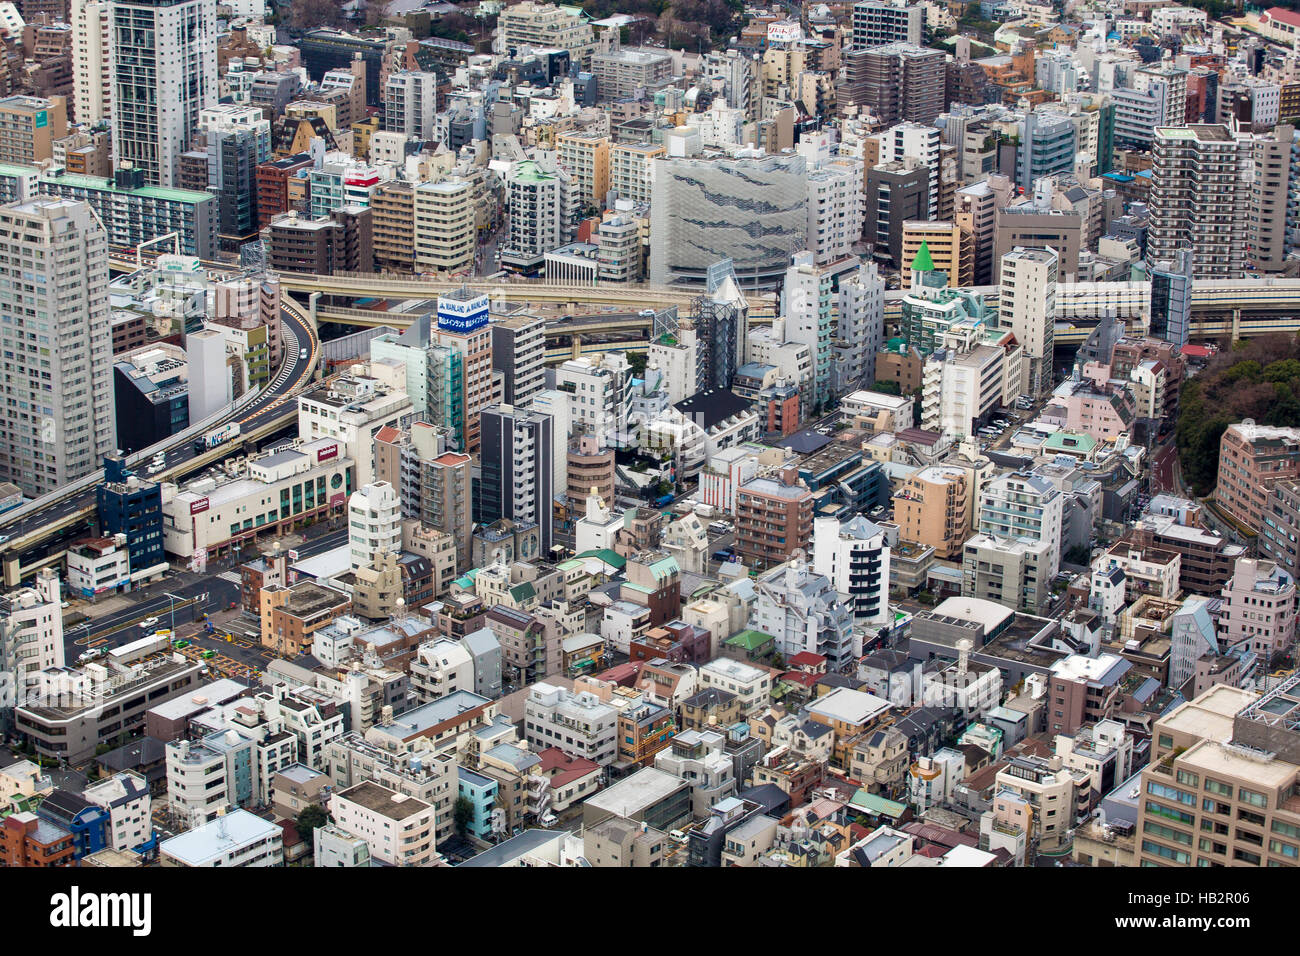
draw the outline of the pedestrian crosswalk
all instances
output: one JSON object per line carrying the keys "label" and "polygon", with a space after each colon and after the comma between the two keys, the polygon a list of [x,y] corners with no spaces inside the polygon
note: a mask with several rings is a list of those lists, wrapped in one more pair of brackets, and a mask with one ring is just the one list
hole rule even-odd
{"label": "pedestrian crosswalk", "polygon": [[235,570],[230,570],[219,573],[216,577],[222,580],[234,583],[241,583],[241,576],[239,572]]}

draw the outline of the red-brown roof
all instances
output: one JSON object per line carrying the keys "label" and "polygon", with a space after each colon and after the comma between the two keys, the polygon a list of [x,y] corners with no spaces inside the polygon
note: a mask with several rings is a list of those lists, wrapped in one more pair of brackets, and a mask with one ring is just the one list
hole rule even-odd
{"label": "red-brown roof", "polygon": [[401,434],[399,430],[391,426],[383,426],[375,435],[375,440],[387,443],[391,443],[397,440]]}
{"label": "red-brown roof", "polygon": [[552,787],[562,786],[600,769],[600,765],[588,759],[569,754],[557,748],[551,747],[539,752],[541,771],[551,777]]}

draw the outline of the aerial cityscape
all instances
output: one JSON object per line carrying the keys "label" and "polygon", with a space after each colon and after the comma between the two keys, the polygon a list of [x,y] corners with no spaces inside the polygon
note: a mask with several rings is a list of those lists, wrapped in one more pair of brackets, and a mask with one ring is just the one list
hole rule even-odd
{"label": "aerial cityscape", "polygon": [[[0,0],[0,868],[409,867],[1195,868],[1300,866],[1300,10],[1219,0],[585,0]],[[50,926],[151,929],[149,908],[70,885],[50,901]],[[1185,918],[1161,909],[1185,901],[1136,882],[1121,902],[1171,928],[1249,927],[1222,893]]]}

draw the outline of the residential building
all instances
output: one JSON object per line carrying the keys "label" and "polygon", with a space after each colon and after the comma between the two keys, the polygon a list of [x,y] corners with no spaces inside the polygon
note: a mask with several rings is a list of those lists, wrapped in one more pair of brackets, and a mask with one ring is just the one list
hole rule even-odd
{"label": "residential building", "polygon": [[959,556],[971,526],[972,480],[966,469],[937,465],[923,468],[908,477],[901,488],[893,497],[893,518],[899,529],[900,540],[933,548],[937,557],[950,559]]}
{"label": "residential building", "polygon": [[1147,258],[1151,262],[1172,260],[1181,248],[1191,250],[1193,278],[1238,278],[1243,272],[1247,255],[1251,199],[1253,144],[1221,125],[1195,124],[1189,126],[1156,128],[1154,137]]}
{"label": "residential building", "polygon": [[1294,644],[1296,631],[1296,580],[1287,572],[1272,562],[1243,557],[1237,559],[1232,578],[1224,587],[1218,625],[1219,634],[1226,647],[1243,646],[1257,655],[1262,662],[1268,663],[1288,653]]}
{"label": "residential building", "polygon": [[735,551],[742,561],[757,569],[770,568],[787,560],[798,550],[806,550],[811,543],[813,530],[813,494],[799,479],[795,468],[784,468],[778,478],[758,477],[744,483],[735,492],[736,536]]}
{"label": "residential building", "polygon": [[435,811],[431,805],[421,800],[387,788],[372,781],[367,781],[331,795],[329,809],[334,825],[340,830],[365,840],[369,846],[372,859],[391,866],[428,866],[440,859],[435,847]]}
{"label": "residential building", "polygon": [[[112,335],[108,294],[107,235],[88,203],[42,198],[0,207],[0,244],[5,262],[0,264],[0,312],[25,317],[21,325],[5,324],[0,343],[10,356],[3,392],[11,412],[0,426],[0,479],[13,482],[33,499],[60,488],[97,469],[104,457],[115,449]],[[28,341],[42,343],[43,353]]]}
{"label": "residential building", "polygon": [[1217,506],[1244,528],[1257,533],[1263,526],[1271,489],[1276,483],[1300,477],[1300,430],[1287,428],[1258,425],[1251,419],[1228,426],[1220,440],[1218,475],[1214,495]]}
{"label": "residential building", "polygon": [[163,867],[201,867],[205,868],[266,867],[283,865],[283,836],[280,826],[243,809],[236,809],[231,812],[164,841],[159,846],[160,862]]}
{"label": "residential building", "polygon": [[825,575],[837,593],[848,596],[847,604],[855,625],[879,625],[889,622],[889,549],[883,530],[859,514],[844,522],[835,518],[817,517],[814,522],[813,554],[815,571],[820,575]]}
{"label": "residential building", "polygon": [[129,163],[142,171],[145,186],[173,187],[176,183],[181,155],[193,130],[199,125],[200,110],[215,105],[219,95],[217,72],[217,14],[215,0],[114,0],[109,9],[112,23],[111,64],[113,87],[111,98],[114,166]]}

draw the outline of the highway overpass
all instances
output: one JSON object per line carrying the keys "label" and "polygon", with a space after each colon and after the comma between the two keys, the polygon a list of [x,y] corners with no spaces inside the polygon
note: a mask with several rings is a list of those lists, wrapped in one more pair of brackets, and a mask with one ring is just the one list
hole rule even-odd
{"label": "highway overpass", "polygon": [[[293,423],[297,417],[296,396],[311,380],[319,358],[319,340],[309,314],[287,298],[282,304],[281,316],[285,333],[283,363],[270,383],[256,396],[203,426],[201,434],[228,422],[239,422],[241,433],[238,441],[196,454],[192,428],[126,458],[129,465],[142,468],[159,451],[165,454],[164,470],[148,477],[152,480],[176,480],[230,456],[233,448],[248,447]],[[0,554],[6,587],[12,587],[41,568],[60,562],[69,543],[95,530],[96,488],[105,478],[102,469],[58,491],[0,515]]]}

